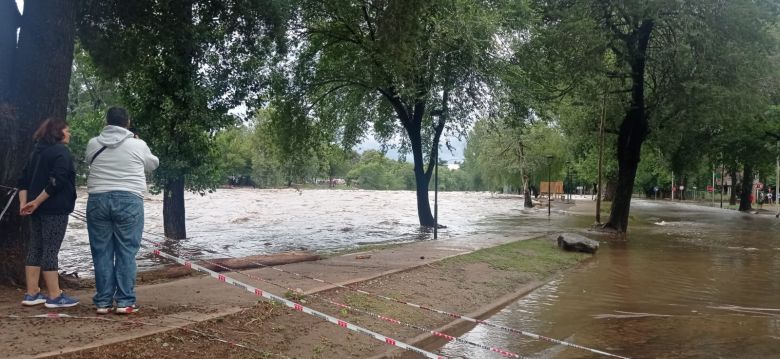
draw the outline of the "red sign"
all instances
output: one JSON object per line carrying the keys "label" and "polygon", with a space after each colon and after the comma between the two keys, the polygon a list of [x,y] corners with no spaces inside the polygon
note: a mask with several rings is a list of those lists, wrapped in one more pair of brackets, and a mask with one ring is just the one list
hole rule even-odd
{"label": "red sign", "polygon": [[709,184],[706,188],[707,192],[714,192],[714,187],[710,185]]}
{"label": "red sign", "polygon": [[763,183],[758,182],[758,183],[755,184],[755,188],[760,190],[761,189],[763,188]]}

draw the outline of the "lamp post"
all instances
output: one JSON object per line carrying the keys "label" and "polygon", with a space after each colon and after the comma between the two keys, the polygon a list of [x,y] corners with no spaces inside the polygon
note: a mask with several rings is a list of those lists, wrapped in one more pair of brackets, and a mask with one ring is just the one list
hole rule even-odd
{"label": "lamp post", "polygon": [[437,240],[438,228],[438,171],[439,163],[438,149],[436,152],[436,159],[434,171],[435,190],[434,195],[434,234],[433,238]]}
{"label": "lamp post", "polygon": [[554,157],[553,155],[547,155],[546,158],[547,158],[548,170],[548,217],[550,217],[551,213],[551,199],[552,201],[551,192],[551,162]]}

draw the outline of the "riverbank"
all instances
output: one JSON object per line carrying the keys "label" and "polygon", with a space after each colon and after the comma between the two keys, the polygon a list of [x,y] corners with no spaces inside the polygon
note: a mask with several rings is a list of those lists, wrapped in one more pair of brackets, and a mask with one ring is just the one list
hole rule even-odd
{"label": "riverbank", "polygon": [[[319,358],[340,357],[365,357],[390,352],[392,347],[326,322],[318,318],[293,311],[282,305],[262,301],[234,286],[228,286],[207,276],[194,276],[181,279],[138,287],[139,302],[143,307],[139,314],[127,317],[111,315],[96,319],[90,303],[91,289],[69,293],[82,299],[82,305],[58,312],[79,318],[62,319],[26,317],[48,313],[44,308],[22,308],[17,303],[22,293],[15,289],[0,289],[0,322],[4,330],[0,331],[0,344],[6,349],[0,357],[34,357],[52,355],[76,358],[106,357],[121,358],[152,357],[175,358],[191,356],[202,357],[263,357],[258,351],[216,342],[217,338],[244,344],[270,356]],[[526,242],[539,234],[510,234],[502,232],[458,237],[440,241],[423,241],[334,256],[317,261],[279,266],[284,272],[267,268],[242,271],[253,278],[234,272],[225,275],[278,295],[301,299],[301,303],[399,340],[412,341],[431,350],[443,344],[418,335],[422,332],[411,327],[373,320],[368,314],[331,306],[327,301],[339,302],[364,311],[389,316],[415,326],[435,329],[451,323],[451,318],[385,302],[291,274],[295,273],[362,290],[451,312],[464,313],[480,318],[539,285],[559,271],[573,266],[590,256],[561,252],[555,246],[551,236]],[[459,323],[447,333],[456,335],[469,328]]]}

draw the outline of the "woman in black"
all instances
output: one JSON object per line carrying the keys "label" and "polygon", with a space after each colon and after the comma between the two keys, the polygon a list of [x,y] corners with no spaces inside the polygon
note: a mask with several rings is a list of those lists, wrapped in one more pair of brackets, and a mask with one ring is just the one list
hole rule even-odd
{"label": "woman in black", "polygon": [[[27,288],[22,304],[29,306],[43,304],[49,308],[71,307],[79,304],[78,300],[65,295],[59,287],[58,278],[58,255],[67,227],[68,215],[73,211],[76,197],[75,184],[75,171],[71,153],[66,146],[70,139],[70,131],[67,123],[63,119],[51,118],[44,121],[32,136],[36,142],[33,153],[18,182],[20,207],[20,216],[31,216],[31,233],[25,269]],[[41,271],[48,291],[48,297],[42,294],[38,285]]]}

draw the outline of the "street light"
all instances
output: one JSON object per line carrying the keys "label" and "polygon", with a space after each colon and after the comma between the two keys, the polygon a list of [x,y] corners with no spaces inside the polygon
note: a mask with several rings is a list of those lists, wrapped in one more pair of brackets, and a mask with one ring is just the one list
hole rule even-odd
{"label": "street light", "polygon": [[434,171],[435,188],[434,201],[434,240],[437,239],[438,231],[438,189],[439,185],[438,178],[438,171],[439,163],[438,148],[436,151],[436,159]]}
{"label": "street light", "polygon": [[551,162],[554,157],[553,155],[547,155],[546,158],[547,158],[548,170],[548,217],[550,217],[551,213],[551,199],[552,201],[551,192]]}
{"label": "street light", "polygon": [[[434,179],[434,222],[433,239],[437,239],[438,235],[438,178],[439,156],[438,149],[439,151],[439,145],[438,141],[435,145]],[[438,117],[438,122],[433,122],[433,132],[436,133],[437,124],[443,127],[443,122],[446,121],[446,99],[447,94],[445,91],[445,107],[442,109],[431,110],[430,115],[433,117]]]}

